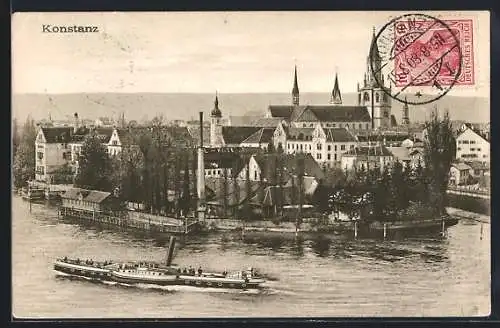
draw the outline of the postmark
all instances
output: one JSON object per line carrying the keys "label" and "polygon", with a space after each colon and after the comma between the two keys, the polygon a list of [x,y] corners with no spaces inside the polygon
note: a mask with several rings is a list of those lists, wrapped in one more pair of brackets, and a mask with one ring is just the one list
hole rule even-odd
{"label": "postmark", "polygon": [[473,46],[473,37],[472,20],[443,20],[424,14],[408,14],[394,18],[383,27],[376,35],[370,51],[371,57],[370,64],[375,78],[379,85],[384,85],[384,79],[390,83],[383,88],[387,94],[398,101],[416,105],[426,104],[437,100],[444,96],[456,85],[474,85]]}

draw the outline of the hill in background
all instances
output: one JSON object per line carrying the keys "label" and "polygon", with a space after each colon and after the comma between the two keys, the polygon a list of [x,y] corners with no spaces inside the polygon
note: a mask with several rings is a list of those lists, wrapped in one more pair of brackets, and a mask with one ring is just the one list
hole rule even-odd
{"label": "hill in background", "polygon": [[[54,120],[71,118],[76,111],[81,118],[95,119],[102,116],[117,117],[123,112],[127,120],[137,120],[150,119],[161,112],[166,120],[181,120],[198,119],[198,111],[204,111],[207,118],[213,106],[214,95],[198,93],[80,93],[76,94],[21,94],[13,95],[12,101],[13,117],[17,118],[22,123],[29,114],[36,120],[49,117],[49,112]],[[471,122],[490,122],[489,98],[445,96],[437,101],[424,105],[410,105],[410,121],[424,121],[432,109],[436,106],[441,111],[448,110],[453,120],[463,120]],[[219,94],[219,102],[223,117],[249,115],[264,115],[269,104],[290,104],[292,95],[285,93],[235,94]],[[302,93],[301,98],[301,104],[328,104],[330,93]],[[393,99],[392,113],[400,123],[403,104]],[[357,93],[343,93],[343,105],[356,105]]]}

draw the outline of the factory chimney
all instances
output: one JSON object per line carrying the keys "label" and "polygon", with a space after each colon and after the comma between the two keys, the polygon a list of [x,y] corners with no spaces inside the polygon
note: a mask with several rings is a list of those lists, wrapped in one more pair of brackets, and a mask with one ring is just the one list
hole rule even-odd
{"label": "factory chimney", "polygon": [[197,184],[198,206],[198,218],[200,219],[204,217],[205,197],[205,181],[204,158],[203,135],[203,112],[199,112],[200,128],[200,140],[198,150],[198,165]]}

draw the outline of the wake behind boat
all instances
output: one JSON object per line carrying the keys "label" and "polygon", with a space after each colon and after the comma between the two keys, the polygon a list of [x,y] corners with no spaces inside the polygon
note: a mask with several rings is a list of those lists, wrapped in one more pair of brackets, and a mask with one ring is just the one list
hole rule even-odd
{"label": "wake behind boat", "polygon": [[130,284],[135,284],[140,283],[167,286],[173,286],[177,285],[201,287],[242,289],[256,289],[261,287],[265,280],[259,277],[253,268],[233,272],[211,273],[205,272],[200,268],[196,271],[192,268],[188,268],[181,269],[170,265],[176,238],[172,237],[170,241],[169,249],[166,264],[154,262],[145,262],[113,263],[112,261],[98,262],[90,260],[71,259],[65,258],[56,260],[54,264],[54,270],[63,273],[92,279]]}

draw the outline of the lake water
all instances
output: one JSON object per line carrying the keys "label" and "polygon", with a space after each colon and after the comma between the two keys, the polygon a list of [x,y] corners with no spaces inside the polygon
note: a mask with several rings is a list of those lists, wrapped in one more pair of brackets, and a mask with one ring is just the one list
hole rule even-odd
{"label": "lake water", "polygon": [[126,285],[96,282],[59,276],[52,269],[54,258],[67,256],[99,260],[130,261],[142,259],[164,261],[169,237],[158,238],[94,226],[84,226],[58,218],[55,210],[34,204],[30,214],[28,203],[14,196],[12,226],[13,313],[19,318],[103,318],[244,317],[248,316],[263,317],[291,316],[295,317],[410,316],[464,316],[489,315],[490,308],[490,225],[483,224],[483,237],[481,241],[481,223],[467,224],[462,222],[448,229],[446,237],[415,238],[393,241],[371,240],[355,240],[344,237],[323,236],[310,240],[295,239],[293,235],[276,236],[250,235],[243,236],[231,232],[189,237],[179,242],[176,249],[174,263],[183,266],[201,266],[206,270],[237,270],[251,266],[255,267],[269,279],[262,291],[235,291],[186,287],[157,287],[149,285]]}

